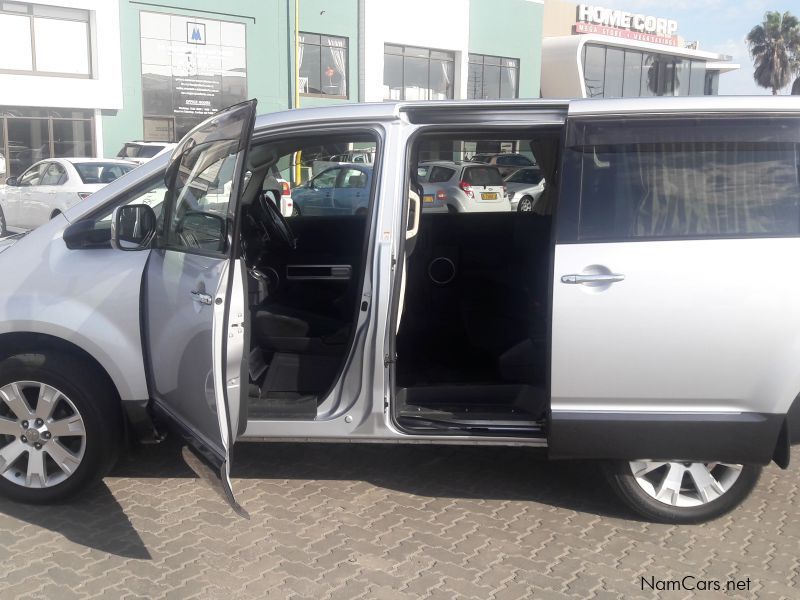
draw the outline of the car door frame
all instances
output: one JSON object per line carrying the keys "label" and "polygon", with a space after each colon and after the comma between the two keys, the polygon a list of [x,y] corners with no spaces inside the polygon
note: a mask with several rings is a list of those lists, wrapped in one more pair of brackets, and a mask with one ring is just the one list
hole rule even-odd
{"label": "car door frame", "polygon": [[[175,200],[171,197],[178,174],[176,165],[183,142],[213,119],[222,117],[228,112],[249,106],[250,112],[241,132],[228,203],[228,213],[233,212],[233,219],[227,232],[226,258],[221,258],[218,290],[209,290],[208,299],[200,298],[200,304],[210,304],[212,337],[210,350],[212,365],[214,395],[221,446],[218,450],[191,422],[177,415],[165,399],[157,398],[155,393],[155,376],[148,322],[142,323],[143,339],[152,407],[155,412],[173,424],[180,434],[211,469],[210,479],[215,486],[219,486],[226,500],[239,515],[246,515],[234,496],[230,479],[230,470],[233,446],[245,428],[247,407],[243,397],[247,391],[247,385],[242,382],[245,371],[248,339],[244,318],[246,293],[244,287],[246,281],[239,237],[241,214],[240,196],[247,186],[244,177],[249,149],[254,131],[256,100],[249,100],[219,112],[190,131],[177,146],[165,174],[168,192],[164,214],[164,228],[168,227],[173,213]],[[202,464],[185,454],[188,463],[203,476],[208,475]],[[233,326],[243,335],[230,342],[227,334]],[[148,319],[147,292],[143,291],[143,318]],[[152,252],[143,275],[146,290],[149,264],[153,259]],[[228,379],[229,371],[238,367],[238,378]],[[194,402],[202,402],[205,398],[196,398]],[[160,249],[169,252],[169,245]]]}

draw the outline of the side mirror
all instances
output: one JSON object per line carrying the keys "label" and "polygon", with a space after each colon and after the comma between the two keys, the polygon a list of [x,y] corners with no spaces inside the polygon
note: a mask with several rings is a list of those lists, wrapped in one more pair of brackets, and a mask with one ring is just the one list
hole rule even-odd
{"label": "side mirror", "polygon": [[181,219],[176,229],[178,234],[187,244],[209,252],[225,252],[227,245],[227,221],[223,216],[213,213],[197,211],[188,211]]}
{"label": "side mirror", "polygon": [[144,204],[132,204],[117,207],[112,213],[111,228],[111,244],[113,248],[125,251],[136,251],[149,248],[156,232],[157,218],[152,208]]}
{"label": "side mirror", "polygon": [[18,181],[16,177],[9,177],[8,179],[7,177],[5,184],[8,186],[16,186],[18,185]]}

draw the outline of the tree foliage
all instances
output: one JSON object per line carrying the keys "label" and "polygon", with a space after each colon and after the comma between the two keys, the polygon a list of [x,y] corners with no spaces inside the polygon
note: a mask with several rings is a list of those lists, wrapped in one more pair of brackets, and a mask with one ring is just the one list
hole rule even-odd
{"label": "tree foliage", "polygon": [[800,69],[800,21],[789,12],[768,11],[765,15],[762,23],[753,27],[746,37],[747,44],[755,65],[754,79],[759,86],[772,90],[773,96],[790,83],[794,74]]}

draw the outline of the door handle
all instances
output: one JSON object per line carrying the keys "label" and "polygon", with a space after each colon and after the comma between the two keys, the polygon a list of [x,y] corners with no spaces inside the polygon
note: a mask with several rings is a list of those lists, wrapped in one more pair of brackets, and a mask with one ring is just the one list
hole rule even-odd
{"label": "door handle", "polygon": [[619,282],[625,280],[625,275],[612,273],[610,274],[570,274],[561,276],[561,282],[567,284],[599,284]]}
{"label": "door handle", "polygon": [[191,291],[192,299],[202,304],[207,305],[211,305],[213,302],[212,296],[208,294],[195,290]]}

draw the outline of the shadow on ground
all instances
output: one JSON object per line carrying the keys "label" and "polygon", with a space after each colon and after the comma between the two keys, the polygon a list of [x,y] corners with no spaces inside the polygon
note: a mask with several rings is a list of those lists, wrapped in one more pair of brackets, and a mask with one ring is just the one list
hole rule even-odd
{"label": "shadow on ground", "polygon": [[[0,498],[0,513],[60,534],[74,543],[126,558],[147,559],[152,558],[143,541],[118,502],[105,484],[101,483],[73,499],[70,503],[37,506],[21,504]],[[12,540],[4,542],[6,546],[14,545]]]}
{"label": "shadow on ground", "polygon": [[[552,506],[605,516],[633,519],[637,518],[621,504],[606,483],[599,462],[545,461],[541,450],[518,447],[454,446],[437,445],[293,443],[243,443],[236,446],[232,472],[232,479],[345,480],[364,481],[386,489],[427,497],[532,501]],[[144,448],[121,461],[111,475],[120,477],[195,477],[194,472],[185,464],[178,442],[168,441],[158,446]]]}
{"label": "shadow on ground", "polygon": [[[598,463],[538,460],[543,456],[530,448],[418,445],[278,443],[242,444],[237,446],[232,475],[233,479],[364,481],[381,488],[424,497],[526,501],[603,516],[636,519],[616,498],[606,484]],[[58,533],[75,543],[127,558],[150,559],[150,554],[122,508],[105,484],[100,484],[67,504],[31,506],[0,499],[0,513]],[[182,457],[182,445],[173,439],[159,445],[140,448],[123,457],[109,477],[140,478],[195,478],[195,473]],[[227,510],[224,500],[220,498],[220,510]]]}

